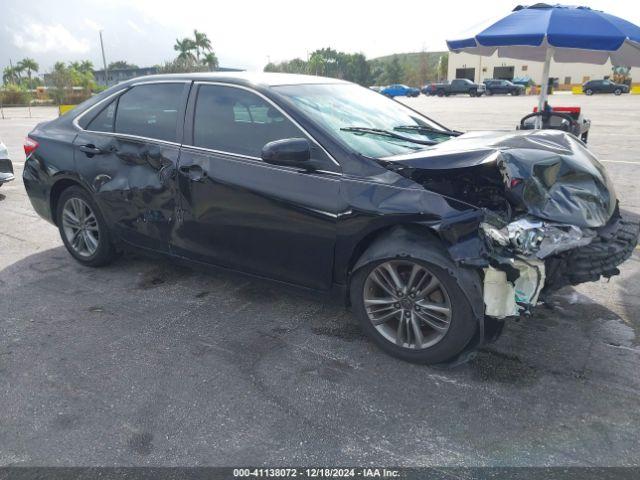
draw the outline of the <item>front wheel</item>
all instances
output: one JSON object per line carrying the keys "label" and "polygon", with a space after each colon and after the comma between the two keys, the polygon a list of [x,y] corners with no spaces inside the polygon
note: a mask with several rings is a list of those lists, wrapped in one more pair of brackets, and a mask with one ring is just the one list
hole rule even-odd
{"label": "front wheel", "polygon": [[588,96],[594,95],[592,94],[594,93],[592,89],[588,89],[583,92]]}
{"label": "front wheel", "polygon": [[95,267],[102,266],[112,262],[116,258],[117,253],[111,241],[111,237],[104,219],[96,204],[87,191],[79,187],[70,187],[63,192],[58,201],[57,213],[56,218],[61,237],[66,248],[75,259],[83,265]]}
{"label": "front wheel", "polygon": [[437,93],[436,93],[438,97],[442,97],[445,96],[445,92],[442,90],[438,90]]}
{"label": "front wheel", "polygon": [[614,94],[617,96],[621,95],[622,91],[622,90],[618,88],[614,90]]}
{"label": "front wheel", "polygon": [[477,95],[477,91],[473,89],[472,88],[469,92],[469,96],[472,97],[476,97]]}
{"label": "front wheel", "polygon": [[469,302],[453,276],[442,268],[417,258],[405,257],[382,259],[365,265],[354,273],[351,283],[351,303],[363,329],[379,347],[391,355],[413,363],[430,364],[448,361],[460,353],[471,339],[477,327]]}

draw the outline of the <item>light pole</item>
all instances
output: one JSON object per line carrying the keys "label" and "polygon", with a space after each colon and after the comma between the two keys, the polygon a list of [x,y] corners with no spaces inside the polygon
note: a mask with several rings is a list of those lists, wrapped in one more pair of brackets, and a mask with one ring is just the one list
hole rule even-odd
{"label": "light pole", "polygon": [[106,62],[105,53],[102,34],[102,30],[99,30],[99,32],[100,42],[102,55],[103,65],[105,76],[105,85],[108,86],[109,82],[107,66]]}

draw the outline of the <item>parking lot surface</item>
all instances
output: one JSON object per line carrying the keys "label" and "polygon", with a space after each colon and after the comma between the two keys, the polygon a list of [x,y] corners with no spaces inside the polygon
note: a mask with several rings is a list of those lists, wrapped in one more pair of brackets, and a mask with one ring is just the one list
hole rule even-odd
{"label": "parking lot surface", "polygon": [[[400,466],[567,465],[640,465],[640,253],[638,249],[613,280],[559,291],[550,306],[539,308],[533,318],[509,323],[502,338],[462,367],[447,369],[410,365],[385,355],[364,337],[348,312],[326,301],[262,281],[220,271],[200,272],[164,261],[126,255],[109,268],[82,268],[65,252],[55,227],[36,216],[30,205],[21,180],[23,162],[22,139],[35,124],[56,115],[55,109],[39,108],[28,118],[27,110],[6,110],[0,125],[0,137],[11,153],[18,179],[0,190],[0,465],[395,465]],[[593,122],[590,144],[610,172],[625,210],[640,215],[640,96],[555,96],[550,100],[553,105],[581,105]],[[420,98],[402,100],[449,126],[460,130],[511,129],[535,104],[534,97]]]}

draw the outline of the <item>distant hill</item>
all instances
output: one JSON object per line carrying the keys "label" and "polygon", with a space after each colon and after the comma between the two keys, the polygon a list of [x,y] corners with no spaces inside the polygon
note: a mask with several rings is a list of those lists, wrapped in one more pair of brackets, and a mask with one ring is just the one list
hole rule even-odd
{"label": "distant hill", "polygon": [[417,86],[430,81],[434,81],[438,79],[438,66],[441,56],[443,65],[441,67],[440,78],[446,78],[448,59],[448,52],[444,51],[438,52],[411,52],[394,54],[375,58],[369,60],[373,78],[377,84],[393,83],[385,76],[385,70],[388,74],[389,66],[396,58],[403,72],[401,82]]}

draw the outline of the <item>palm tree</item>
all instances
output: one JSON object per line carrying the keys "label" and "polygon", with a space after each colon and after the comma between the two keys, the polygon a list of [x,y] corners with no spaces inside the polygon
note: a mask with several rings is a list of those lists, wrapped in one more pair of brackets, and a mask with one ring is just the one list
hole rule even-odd
{"label": "palm tree", "polygon": [[189,38],[185,38],[181,40],[176,39],[176,43],[174,46],[174,50],[179,52],[178,59],[183,60],[194,60],[195,58],[192,51],[196,49],[195,41]]}
{"label": "palm tree", "polygon": [[37,72],[39,69],[39,65],[34,59],[30,58],[25,58],[16,64],[22,70],[26,71],[29,85],[29,88],[31,88],[32,78],[32,72]]}
{"label": "palm tree", "polygon": [[85,61],[81,61],[79,66],[78,69],[80,72],[85,73],[92,72],[94,67],[92,62],[89,60],[83,60]]}
{"label": "palm tree", "polygon": [[3,83],[8,84],[14,83],[18,83],[18,78],[19,78],[15,67],[11,67],[9,66],[4,68],[3,73]]}
{"label": "palm tree", "polygon": [[197,60],[200,61],[200,50],[205,51],[211,52],[212,46],[210,41],[206,33],[200,32],[194,29],[194,43],[196,51]]}
{"label": "palm tree", "polygon": [[217,69],[219,65],[218,60],[214,52],[208,52],[203,58],[203,63],[207,65],[210,69],[212,71]]}

